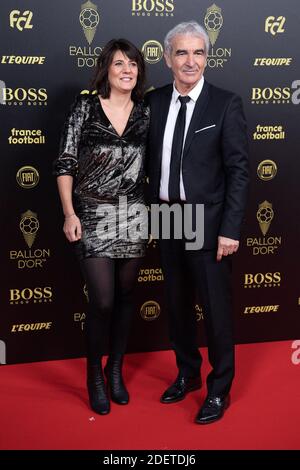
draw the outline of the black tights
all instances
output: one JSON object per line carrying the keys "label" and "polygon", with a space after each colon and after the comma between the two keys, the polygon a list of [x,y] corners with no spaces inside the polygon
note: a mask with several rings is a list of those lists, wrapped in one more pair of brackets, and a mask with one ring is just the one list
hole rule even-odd
{"label": "black tights", "polygon": [[133,297],[135,284],[141,261],[141,258],[122,259],[100,258],[88,258],[81,261],[81,267],[87,284],[89,300],[86,324],[87,357],[90,364],[98,364],[100,357],[108,350],[110,354],[124,354],[126,350],[133,310]]}

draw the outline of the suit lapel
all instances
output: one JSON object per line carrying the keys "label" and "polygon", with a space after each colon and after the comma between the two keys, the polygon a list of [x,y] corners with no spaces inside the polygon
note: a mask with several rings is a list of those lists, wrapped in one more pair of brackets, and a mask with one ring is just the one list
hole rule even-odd
{"label": "suit lapel", "polygon": [[194,110],[188,130],[185,142],[183,154],[183,158],[185,158],[187,154],[193,138],[194,136],[194,132],[199,124],[208,104],[209,98],[209,85],[205,80],[204,83],[203,88],[199,97],[196,102]]}

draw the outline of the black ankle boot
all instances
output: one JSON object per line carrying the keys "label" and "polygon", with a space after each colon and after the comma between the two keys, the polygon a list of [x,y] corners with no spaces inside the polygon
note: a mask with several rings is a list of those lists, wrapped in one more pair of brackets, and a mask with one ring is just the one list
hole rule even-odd
{"label": "black ankle boot", "polygon": [[111,394],[111,399],[116,403],[122,405],[128,404],[129,400],[129,395],[127,390],[123,381],[122,373],[123,355],[121,354],[114,354],[109,357],[105,369],[105,373],[107,378]]}
{"label": "black ankle boot", "polygon": [[87,364],[87,386],[89,398],[90,406],[94,412],[102,415],[110,413],[110,403],[107,394],[105,382],[101,365],[91,365]]}

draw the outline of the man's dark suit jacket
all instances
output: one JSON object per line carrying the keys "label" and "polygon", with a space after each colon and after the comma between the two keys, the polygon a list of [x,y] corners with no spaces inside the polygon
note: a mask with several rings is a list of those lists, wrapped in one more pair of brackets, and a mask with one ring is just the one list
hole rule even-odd
{"label": "man's dark suit jacket", "polygon": [[[216,87],[204,81],[203,89],[196,103],[186,137],[183,154],[182,167],[183,180],[187,203],[197,204],[204,204],[204,249],[216,248],[218,235],[238,240],[245,209],[248,183],[248,148],[246,124],[240,97],[233,93]],[[159,199],[163,137],[173,90],[173,85],[168,85],[148,93],[147,99],[151,112],[146,168],[149,177],[148,198],[149,203],[157,203]]]}

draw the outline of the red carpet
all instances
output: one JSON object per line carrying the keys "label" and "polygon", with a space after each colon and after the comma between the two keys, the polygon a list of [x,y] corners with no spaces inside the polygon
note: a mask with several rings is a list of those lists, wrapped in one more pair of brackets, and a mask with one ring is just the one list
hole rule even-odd
{"label": "red carpet", "polygon": [[[192,422],[205,396],[205,389],[189,394],[185,400],[173,405],[162,405],[159,401],[160,395],[176,376],[173,352],[163,352],[131,354],[126,357],[125,377],[132,400],[128,406],[112,405],[111,413],[105,417],[96,415],[88,409],[85,385],[85,360],[81,359],[18,365],[1,367],[0,414],[1,418],[0,449],[150,449],[300,449],[300,434],[299,430],[300,414],[300,366],[292,363],[292,340],[283,342],[267,343],[236,346],[237,372],[231,396],[232,403],[221,421],[205,426],[199,426]],[[208,367],[205,349],[203,375],[207,375]]]}

